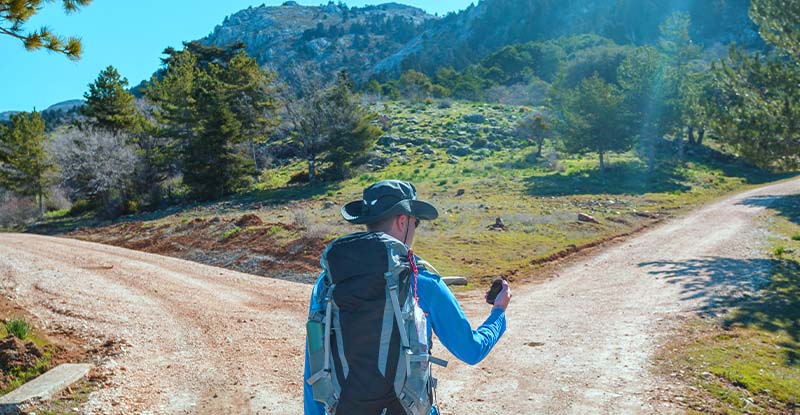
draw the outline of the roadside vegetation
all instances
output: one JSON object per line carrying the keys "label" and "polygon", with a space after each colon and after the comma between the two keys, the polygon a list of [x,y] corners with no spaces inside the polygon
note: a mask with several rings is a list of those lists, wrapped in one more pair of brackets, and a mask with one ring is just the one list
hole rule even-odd
{"label": "roadside vegetation", "polygon": [[[371,160],[351,179],[313,184],[293,183],[299,177],[307,177],[306,162],[296,162],[264,170],[272,181],[255,185],[255,189],[217,202],[187,204],[155,212],[121,217],[116,225],[91,215],[52,217],[32,228],[35,232],[60,233],[77,229],[68,236],[176,256],[262,275],[271,275],[275,270],[304,272],[310,282],[317,268],[320,249],[327,241],[355,229],[340,218],[339,209],[344,203],[360,198],[363,188],[379,179],[397,178],[415,182],[422,197],[440,208],[440,220],[422,224],[416,250],[445,274],[466,276],[476,282],[499,275],[530,276],[541,262],[560,258],[584,246],[628,233],[728,193],[788,176],[766,172],[720,150],[720,146],[712,137],[702,146],[688,146],[683,165],[677,163],[669,139],[659,142],[662,151],[652,174],[634,150],[607,157],[603,172],[595,155],[566,155],[555,141],[546,139],[541,156],[527,142],[513,136],[498,137],[494,126],[511,126],[532,108],[522,106],[450,101],[445,109],[436,101],[429,104],[392,101],[379,104],[390,124],[387,136],[376,145]],[[431,137],[438,132],[454,139],[424,140],[416,146],[409,137]],[[481,146],[454,144],[462,133]],[[499,216],[506,225],[504,230],[489,229]],[[578,220],[579,212],[593,217],[597,223]],[[256,222],[243,218],[255,214]]]}
{"label": "roadside vegetation", "polygon": [[0,395],[3,395],[17,388],[28,381],[42,374],[51,368],[56,350],[56,346],[30,324],[26,319],[14,316],[4,320],[0,327],[0,352],[4,358],[0,362]]}
{"label": "roadside vegetation", "polygon": [[[772,235],[765,251],[769,258],[763,265],[767,268],[767,278],[743,296],[724,299],[718,308],[712,310],[714,317],[697,318],[687,324],[681,337],[666,345],[658,357],[664,375],[679,379],[687,385],[680,401],[692,414],[788,414],[800,411],[800,240],[800,197],[793,195],[771,200],[753,200],[752,202],[770,206],[765,218]],[[728,264],[734,269],[738,264]]]}

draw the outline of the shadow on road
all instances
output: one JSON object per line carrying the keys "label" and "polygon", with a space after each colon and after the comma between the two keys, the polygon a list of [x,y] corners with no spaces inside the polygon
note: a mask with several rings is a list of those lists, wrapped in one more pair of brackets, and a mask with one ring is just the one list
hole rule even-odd
{"label": "shadow on road", "polygon": [[796,194],[792,195],[768,195],[756,196],[748,198],[739,203],[741,205],[766,207],[785,217],[792,222],[796,224],[800,224],[800,195]]}
{"label": "shadow on road", "polygon": [[800,355],[796,351],[800,342],[800,265],[797,261],[788,259],[738,259],[719,257],[705,257],[686,261],[659,261],[640,263],[639,266],[648,269],[649,274],[681,286],[683,295],[682,300],[698,300],[701,304],[699,311],[702,315],[713,316],[721,314],[723,310],[730,310],[721,321],[723,327],[752,327],[775,332],[786,332],[793,340],[795,344],[785,344],[788,362],[795,365],[800,365]]}

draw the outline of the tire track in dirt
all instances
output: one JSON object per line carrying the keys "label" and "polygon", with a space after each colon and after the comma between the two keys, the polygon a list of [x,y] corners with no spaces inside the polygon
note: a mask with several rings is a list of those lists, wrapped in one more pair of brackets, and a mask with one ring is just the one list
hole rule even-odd
{"label": "tire track in dirt", "polygon": [[[670,379],[658,379],[652,372],[652,355],[668,336],[679,335],[680,320],[696,312],[712,312],[718,302],[758,289],[770,271],[763,246],[766,233],[760,226],[760,217],[771,196],[800,192],[800,180],[796,179],[748,191],[719,201],[566,265],[545,283],[517,286],[508,313],[508,332],[488,358],[477,367],[456,364],[439,372],[442,379],[439,395],[445,414],[545,413],[550,414],[627,414],[682,413],[681,409],[660,398],[675,396]],[[475,294],[461,301],[474,324],[489,312],[486,305]],[[439,348],[439,353],[454,359]]]}
{"label": "tire track in dirt", "polygon": [[112,385],[92,395],[85,410],[90,413],[129,413],[142,411],[156,413],[297,413],[291,409],[301,378],[303,318],[308,286],[247,275],[179,260],[78,241],[29,235],[2,235],[0,239],[0,270],[6,291],[43,321],[68,327],[94,344],[112,338],[130,345],[126,355],[105,362],[104,367],[111,373]]}
{"label": "tire track in dirt", "polygon": [[[90,346],[112,339],[128,345],[124,354],[106,359],[101,365],[111,376],[109,386],[92,394],[83,409],[84,413],[235,413],[296,414],[302,412],[301,390],[304,326],[310,286],[244,274],[172,258],[80,241],[32,235],[0,234],[0,279],[4,293],[33,313],[43,324],[68,329],[84,337]],[[765,270],[746,261],[761,257],[764,234],[756,224],[765,200],[750,204],[755,196],[786,194],[800,190],[800,180],[792,180],[733,196],[565,265],[555,276],[540,284],[516,285],[509,313],[509,331],[486,361],[473,367],[458,362],[438,345],[433,350],[452,361],[449,368],[437,371],[440,381],[439,398],[444,414],[546,413],[550,414],[619,413],[677,413],[679,409],[652,398],[669,392],[666,382],[651,375],[651,356],[665,336],[675,335],[681,317],[715,303],[716,299],[753,287]],[[468,292],[459,294],[467,315],[477,324],[489,312],[479,293]],[[702,264],[727,260],[740,265],[738,281],[716,281],[713,268]]]}

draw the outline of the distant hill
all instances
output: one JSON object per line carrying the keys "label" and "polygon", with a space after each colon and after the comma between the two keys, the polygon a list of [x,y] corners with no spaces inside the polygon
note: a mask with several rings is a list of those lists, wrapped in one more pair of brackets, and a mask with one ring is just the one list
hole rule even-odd
{"label": "distant hill", "polygon": [[224,46],[240,41],[246,43],[246,51],[262,65],[278,72],[282,78],[293,83],[298,83],[309,78],[323,78],[332,76],[340,69],[347,69],[358,82],[370,76],[375,65],[399,50],[410,41],[430,28],[438,19],[420,9],[395,3],[389,3],[376,6],[352,7],[330,3],[326,6],[300,6],[293,2],[287,2],[282,6],[270,6],[250,7],[228,17],[206,37],[201,39],[202,43]]}
{"label": "distant hill", "polygon": [[6,122],[10,120],[11,116],[21,111],[6,111],[4,112],[0,112],[0,122]]}
{"label": "distant hill", "polygon": [[506,45],[588,33],[598,34],[621,44],[651,44],[657,42],[660,23],[674,11],[686,11],[692,20],[691,34],[695,42],[707,47],[734,42],[751,46],[761,43],[755,26],[748,17],[749,0],[673,0],[668,2],[656,0],[482,0],[462,11],[440,18],[413,7],[393,3],[357,8],[331,2],[326,6],[301,6],[289,1],[282,6],[251,7],[229,16],[201,42],[222,46],[241,41],[246,44],[246,51],[262,65],[277,71],[282,78],[296,84],[308,78],[325,79],[340,69],[347,69],[358,82],[374,77],[395,78],[404,70],[412,68],[431,74],[444,65],[462,69]]}
{"label": "distant hill", "polygon": [[430,74],[443,65],[461,69],[506,45],[531,41],[538,41],[579,34],[592,33],[606,37],[620,44],[652,44],[658,41],[660,23],[673,12],[683,11],[689,14],[691,21],[690,33],[695,43],[709,47],[719,44],[727,45],[734,42],[748,46],[761,46],[761,40],[756,27],[748,16],[750,0],[675,0],[671,1],[647,0],[485,0],[460,12],[449,14],[429,30],[409,42],[401,49],[375,66],[375,72],[394,77],[402,70],[413,68]]}

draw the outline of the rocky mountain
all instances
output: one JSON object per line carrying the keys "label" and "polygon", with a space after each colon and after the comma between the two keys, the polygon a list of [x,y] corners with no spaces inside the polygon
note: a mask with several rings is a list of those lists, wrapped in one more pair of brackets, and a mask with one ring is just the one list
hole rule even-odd
{"label": "rocky mountain", "polygon": [[734,42],[752,46],[761,42],[756,28],[747,15],[750,0],[562,0],[482,0],[466,9],[440,19],[414,7],[393,3],[358,8],[330,2],[325,6],[300,6],[291,0],[278,7],[251,7],[226,18],[203,42],[223,47],[238,41],[245,42],[247,52],[256,58],[260,64],[276,71],[285,79],[296,85],[307,78],[325,79],[344,67],[360,82],[375,76],[383,79],[397,77],[401,71],[412,68],[431,74],[444,65],[462,69],[506,45],[593,32],[622,44],[652,44],[658,41],[660,23],[674,11],[686,12],[692,18],[691,34],[695,42],[707,47]]}
{"label": "rocky mountain", "polygon": [[685,12],[691,19],[690,34],[695,42],[708,48],[733,43],[754,47],[762,46],[756,27],[748,16],[750,0],[675,0],[669,1],[649,0],[483,0],[463,11],[449,14],[426,32],[408,42],[403,48],[376,65],[375,72],[387,77],[396,77],[401,70],[412,68],[431,74],[444,65],[461,69],[506,45],[587,33],[594,33],[608,38],[620,44],[652,44],[658,41],[660,24],[673,12]]}
{"label": "rocky mountain", "polygon": [[[84,103],[84,99],[74,99],[57,103],[41,111],[40,112],[45,121],[48,130],[73,120],[79,116],[80,107],[82,107]],[[20,112],[21,111],[8,111],[0,113],[0,122],[8,122],[13,114]]]}
{"label": "rocky mountain", "polygon": [[358,8],[330,2],[327,6],[300,6],[291,1],[277,7],[250,7],[228,17],[201,42],[218,46],[226,46],[240,41],[246,43],[246,51],[262,65],[276,71],[284,79],[296,84],[310,77],[320,78],[331,77],[340,69],[346,68],[357,81],[365,80],[370,76],[376,64],[399,50],[410,41],[431,27],[438,19],[434,16],[414,7],[393,3]]}

